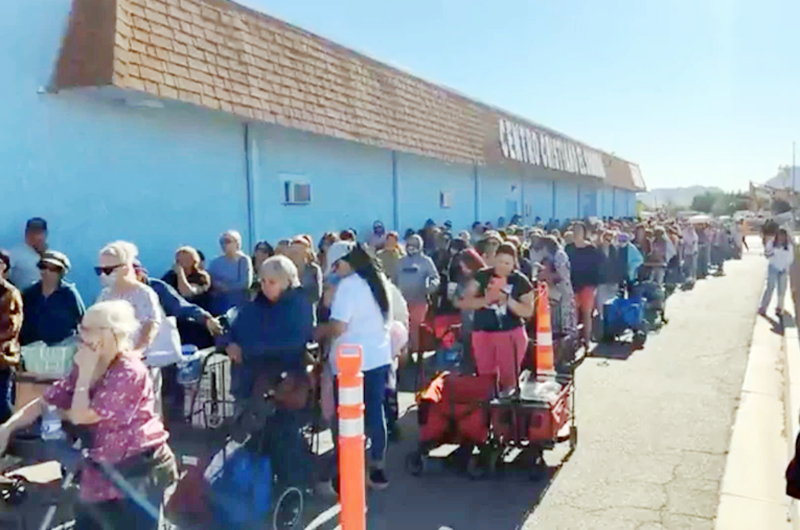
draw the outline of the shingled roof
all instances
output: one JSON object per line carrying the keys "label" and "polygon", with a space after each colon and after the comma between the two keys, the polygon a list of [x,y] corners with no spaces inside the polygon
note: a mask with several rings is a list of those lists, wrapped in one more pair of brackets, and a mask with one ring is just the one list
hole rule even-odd
{"label": "shingled roof", "polygon": [[[504,114],[453,92],[415,77],[281,21],[226,0],[75,0],[54,78],[54,89],[93,86],[108,86],[144,92],[156,96],[232,113],[245,118],[454,162],[483,164],[498,151],[498,120]],[[636,190],[633,180],[628,177],[613,185]]]}

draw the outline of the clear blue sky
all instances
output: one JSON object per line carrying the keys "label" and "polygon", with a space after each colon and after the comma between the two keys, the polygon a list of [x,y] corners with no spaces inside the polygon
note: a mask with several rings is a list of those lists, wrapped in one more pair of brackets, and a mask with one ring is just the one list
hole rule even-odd
{"label": "clear blue sky", "polygon": [[430,80],[546,125],[577,139],[639,163],[649,188],[701,184],[744,190],[749,180],[764,181],[775,175],[777,166],[791,164],[791,140],[800,140],[800,0],[480,0],[238,0],[250,6]]}

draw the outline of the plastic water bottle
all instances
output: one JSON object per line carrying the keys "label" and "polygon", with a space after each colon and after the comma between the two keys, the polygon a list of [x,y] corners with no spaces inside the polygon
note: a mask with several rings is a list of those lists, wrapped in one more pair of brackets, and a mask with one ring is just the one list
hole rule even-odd
{"label": "plastic water bottle", "polygon": [[44,441],[60,440],[65,438],[65,434],[62,428],[62,421],[56,406],[48,404],[42,416],[41,427],[41,439]]}

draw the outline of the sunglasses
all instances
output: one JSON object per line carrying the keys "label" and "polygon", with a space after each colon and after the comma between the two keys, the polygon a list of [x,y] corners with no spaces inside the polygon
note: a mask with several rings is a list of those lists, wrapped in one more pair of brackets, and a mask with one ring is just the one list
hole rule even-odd
{"label": "sunglasses", "polygon": [[105,275],[109,275],[116,269],[123,266],[121,263],[117,265],[104,267],[97,266],[99,267],[94,267],[94,270],[97,276]]}
{"label": "sunglasses", "polygon": [[40,271],[47,271],[56,273],[60,273],[62,271],[61,267],[59,267],[55,265],[44,264],[40,264],[37,266]]}

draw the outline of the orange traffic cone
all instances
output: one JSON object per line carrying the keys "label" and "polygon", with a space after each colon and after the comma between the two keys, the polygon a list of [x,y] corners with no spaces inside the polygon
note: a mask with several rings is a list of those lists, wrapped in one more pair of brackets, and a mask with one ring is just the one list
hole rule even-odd
{"label": "orange traffic cone", "polygon": [[546,282],[539,282],[537,292],[537,305],[536,309],[537,313],[536,324],[536,371],[537,375],[554,375],[555,371],[554,366],[554,356],[553,339],[549,298],[549,291]]}

